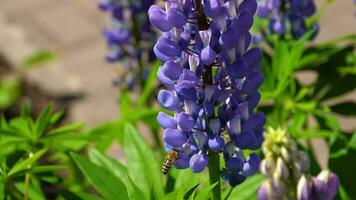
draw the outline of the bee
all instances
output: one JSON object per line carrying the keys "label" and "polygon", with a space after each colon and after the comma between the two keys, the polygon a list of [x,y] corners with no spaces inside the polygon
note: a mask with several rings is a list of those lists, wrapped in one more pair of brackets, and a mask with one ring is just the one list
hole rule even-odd
{"label": "bee", "polygon": [[167,154],[167,156],[162,166],[162,172],[165,176],[166,175],[171,167],[175,162],[178,158],[179,160],[179,154],[178,149],[174,148],[173,149],[173,150]]}

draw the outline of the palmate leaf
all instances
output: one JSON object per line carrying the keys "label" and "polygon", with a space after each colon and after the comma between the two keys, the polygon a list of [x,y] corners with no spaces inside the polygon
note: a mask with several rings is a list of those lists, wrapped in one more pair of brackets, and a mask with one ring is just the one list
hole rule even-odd
{"label": "palmate leaf", "polygon": [[[127,168],[130,176],[133,180],[145,194],[150,194],[150,190],[154,190],[153,194],[157,195],[157,198],[162,199],[163,197],[163,186],[162,175],[160,169],[160,165],[157,160],[155,155],[147,143],[143,139],[137,131],[132,125],[128,124],[125,128],[124,139],[124,151],[126,160],[128,160],[127,164]],[[152,195],[145,195],[150,196]]]}
{"label": "palmate leaf", "polygon": [[128,200],[129,198],[127,189],[125,183],[120,179],[106,169],[95,164],[85,158],[84,157],[74,153],[71,153],[71,156],[77,165],[91,184],[94,186],[96,190],[100,192],[106,199],[115,200]]}

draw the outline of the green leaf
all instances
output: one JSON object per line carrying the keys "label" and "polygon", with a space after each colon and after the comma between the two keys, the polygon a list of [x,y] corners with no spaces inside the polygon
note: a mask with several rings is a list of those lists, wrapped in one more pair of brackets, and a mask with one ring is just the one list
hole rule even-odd
{"label": "green leaf", "polygon": [[54,60],[56,57],[55,53],[51,51],[45,50],[40,50],[27,57],[24,61],[20,66],[25,69],[29,69],[29,68],[43,65],[48,63]]}
{"label": "green leaf", "polygon": [[347,193],[342,185],[340,183],[339,193],[340,199],[343,200],[353,200],[351,198]]}
{"label": "green leaf", "polygon": [[257,191],[265,177],[259,174],[250,177],[243,183],[234,188],[228,199],[235,200],[243,200],[252,199],[257,196]]}
{"label": "green leaf", "polygon": [[130,175],[126,174],[127,184],[128,189],[129,193],[130,199],[139,200],[145,200],[149,198],[149,197],[145,195],[145,194],[129,176]]}
{"label": "green leaf", "polygon": [[13,76],[9,77],[8,77],[0,79],[0,109],[2,110],[7,108],[14,104],[17,101],[21,94],[21,85],[19,79],[16,77],[11,77]]}
{"label": "green leaf", "polygon": [[191,188],[184,194],[183,199],[186,200],[191,199],[189,198],[194,198],[194,194],[196,190],[200,184],[199,182],[198,184],[197,184]]}
{"label": "green leaf", "polygon": [[35,122],[35,134],[38,138],[43,135],[45,131],[48,127],[49,126],[50,118],[52,111],[52,104],[49,104],[40,114],[39,116]]}
{"label": "green leaf", "polygon": [[43,149],[35,153],[30,157],[26,159],[18,161],[10,170],[8,174],[8,176],[12,176],[15,175],[15,174],[28,169],[32,167],[30,166],[33,164],[44,155],[47,151],[47,149]]}
{"label": "green leaf", "polygon": [[59,111],[53,114],[50,118],[50,124],[53,125],[57,123],[58,123],[59,120],[63,117],[64,113],[64,111],[60,110],[62,111]]}
{"label": "green leaf", "polygon": [[208,199],[208,198],[210,195],[210,193],[213,189],[218,183],[215,183],[211,185],[207,187],[206,187],[199,192],[198,193],[196,196],[195,200],[204,200]]}
{"label": "green leaf", "polygon": [[89,159],[95,164],[106,169],[117,176],[118,177],[124,177],[127,173],[127,168],[115,160],[104,155],[97,150],[92,148],[92,149],[89,150]]}
{"label": "green leaf", "polygon": [[125,128],[124,141],[124,151],[126,159],[131,162],[127,162],[127,168],[130,176],[139,187],[146,194],[150,194],[151,187],[159,199],[163,199],[163,184],[161,171],[160,166],[157,161],[154,154],[149,146],[143,139],[132,125],[128,124]]}
{"label": "green leaf", "polygon": [[149,76],[145,82],[145,85],[141,94],[139,97],[138,102],[138,107],[142,107],[149,99],[154,91],[155,84],[157,81],[157,77],[156,79],[157,73],[157,72],[162,63],[158,59],[154,64],[154,65],[151,71],[150,72]]}
{"label": "green leaf", "polygon": [[5,199],[5,184],[4,180],[2,176],[0,176],[0,199]]}
{"label": "green leaf", "polygon": [[84,157],[74,153],[71,153],[71,156],[77,165],[91,184],[107,199],[111,199],[114,200],[118,199],[127,200],[129,199],[127,189],[125,184],[117,177],[104,168],[101,167],[91,162]]}
{"label": "green leaf", "polygon": [[83,123],[75,123],[67,125],[66,125],[52,130],[48,132],[49,135],[54,134],[52,135],[57,134],[62,134],[71,132],[75,132],[79,130],[85,126]]}

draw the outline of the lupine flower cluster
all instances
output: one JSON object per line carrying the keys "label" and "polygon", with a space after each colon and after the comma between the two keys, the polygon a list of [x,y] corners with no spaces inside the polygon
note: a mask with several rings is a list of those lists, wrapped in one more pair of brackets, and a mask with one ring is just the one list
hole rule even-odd
{"label": "lupine flower cluster", "polygon": [[307,25],[306,20],[314,14],[316,10],[316,6],[313,0],[260,0],[258,3],[257,15],[262,18],[269,19],[269,31],[273,34],[284,35],[290,32],[292,36],[297,39],[304,35],[308,31],[313,29],[317,32],[319,28],[317,23],[309,27]]}
{"label": "lupine flower cluster", "polygon": [[337,175],[327,170],[322,170],[317,177],[312,177],[308,179],[303,176],[300,180],[298,184],[298,200],[331,200],[334,198],[338,191],[340,183]]}
{"label": "lupine flower cluster", "polygon": [[296,144],[288,135],[286,131],[280,128],[276,129],[269,128],[265,133],[264,137],[265,139],[262,148],[265,157],[260,166],[262,174],[266,176],[266,180],[259,189],[258,198],[259,200],[276,199],[296,199],[297,193],[297,185],[300,178],[309,168],[309,160],[307,156],[304,152],[298,150]]}
{"label": "lupine flower cluster", "polygon": [[158,101],[165,108],[174,112],[173,116],[160,112],[157,118],[159,123],[165,129],[163,137],[168,149],[175,148],[179,150],[180,158],[175,162],[175,167],[180,169],[190,167],[193,172],[198,173],[203,171],[208,165],[210,153],[215,152],[223,153],[225,164],[222,174],[224,179],[234,186],[244,181],[246,177],[252,175],[258,170],[259,158],[254,152],[246,158],[244,154],[244,149],[259,149],[263,140],[263,127],[265,123],[265,116],[262,112],[255,113],[254,109],[261,98],[258,89],[264,79],[259,66],[262,54],[258,48],[249,48],[251,37],[249,30],[252,26],[254,14],[257,8],[256,0],[245,0],[240,3],[234,0],[212,0],[208,1],[192,0],[167,0],[165,10],[155,4],[149,8],[149,18],[152,24],[163,32],[161,36],[154,47],[155,55],[165,63],[158,71],[158,79],[167,87],[158,93]]}
{"label": "lupine flower cluster", "polygon": [[122,87],[131,89],[135,85],[137,80],[145,79],[150,69],[147,68],[147,62],[153,61],[155,58],[152,50],[156,36],[156,35],[148,19],[147,12],[149,8],[154,2],[154,0],[101,0],[98,6],[101,10],[111,13],[110,23],[111,27],[104,30],[103,34],[107,41],[107,44],[110,49],[110,53],[106,57],[107,62],[113,62],[120,61],[121,66],[115,70],[116,76],[113,80],[113,84],[122,86]]}
{"label": "lupine flower cluster", "polygon": [[337,193],[339,186],[339,180],[337,175],[326,170],[322,171],[317,177],[306,178],[305,174],[309,168],[309,159],[305,153],[297,149],[297,145],[289,136],[286,131],[280,128],[276,130],[270,128],[264,133],[265,140],[262,148],[265,155],[265,159],[261,163],[260,167],[262,174],[266,176],[267,179],[263,182],[258,192],[258,199],[261,200],[287,199],[310,200],[331,200]]}

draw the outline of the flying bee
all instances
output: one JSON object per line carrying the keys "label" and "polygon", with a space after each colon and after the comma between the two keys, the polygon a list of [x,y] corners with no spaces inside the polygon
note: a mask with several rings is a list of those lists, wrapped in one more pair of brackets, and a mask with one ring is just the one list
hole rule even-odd
{"label": "flying bee", "polygon": [[173,149],[173,150],[167,154],[167,156],[163,164],[162,169],[162,173],[166,175],[171,167],[175,162],[178,158],[179,160],[179,154],[178,149],[174,148]]}

